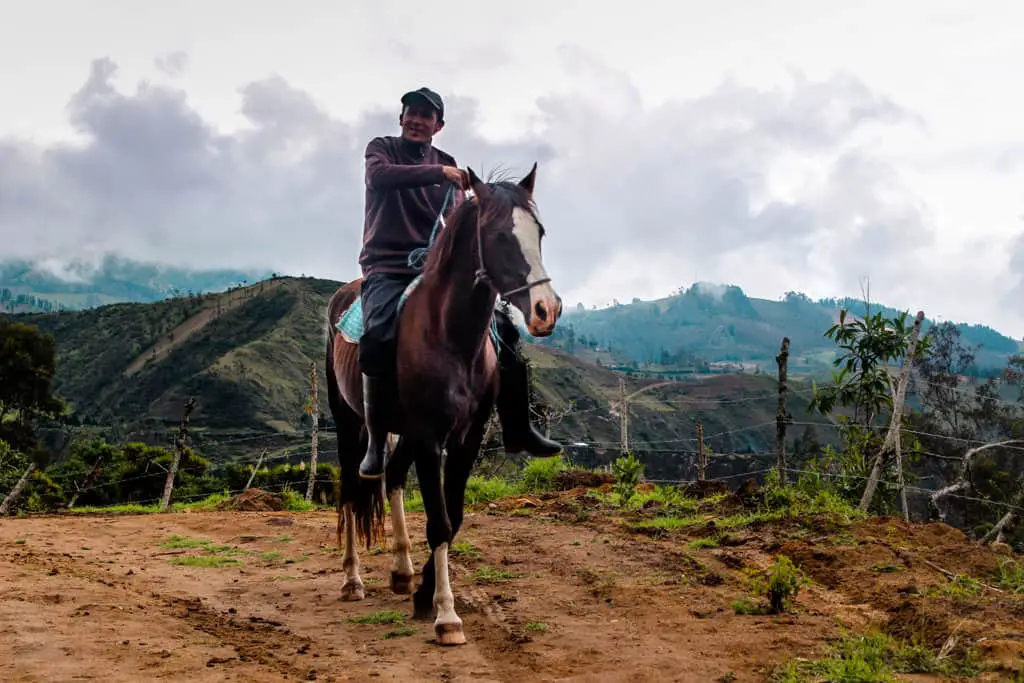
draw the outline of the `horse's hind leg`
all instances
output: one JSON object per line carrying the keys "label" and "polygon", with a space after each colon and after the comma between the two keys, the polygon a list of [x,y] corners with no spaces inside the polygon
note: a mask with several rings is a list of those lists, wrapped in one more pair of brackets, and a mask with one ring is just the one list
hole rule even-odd
{"label": "horse's hind leg", "polygon": [[360,575],[360,566],[356,541],[356,522],[354,508],[359,489],[358,468],[363,452],[361,421],[359,417],[344,401],[339,395],[331,377],[328,377],[328,391],[330,407],[335,421],[338,459],[340,468],[341,488],[340,493],[341,513],[344,525],[344,547],[343,564],[344,582],[341,589],[341,599],[348,601],[357,601],[365,598],[365,591]]}
{"label": "horse's hind leg", "polygon": [[408,469],[411,464],[413,450],[404,446],[404,441],[399,439],[396,446],[394,440],[390,442],[392,447],[386,470],[386,491],[390,505],[393,534],[393,555],[390,581],[392,591],[397,594],[410,594],[414,573],[411,555],[411,544],[406,523],[404,507],[404,489],[406,484]]}

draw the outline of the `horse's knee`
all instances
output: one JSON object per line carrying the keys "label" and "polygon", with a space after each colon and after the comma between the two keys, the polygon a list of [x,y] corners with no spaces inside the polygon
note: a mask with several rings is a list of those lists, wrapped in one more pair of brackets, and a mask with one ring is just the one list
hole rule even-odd
{"label": "horse's knee", "polygon": [[427,527],[427,539],[431,550],[444,543],[450,542],[452,535],[452,525],[448,519],[442,520],[428,520]]}

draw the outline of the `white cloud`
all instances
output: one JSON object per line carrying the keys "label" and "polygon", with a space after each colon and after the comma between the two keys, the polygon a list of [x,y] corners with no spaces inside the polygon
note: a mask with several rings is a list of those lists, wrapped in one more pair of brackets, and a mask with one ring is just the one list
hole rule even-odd
{"label": "white cloud", "polygon": [[[63,258],[112,249],[127,255],[197,266],[255,266],[341,278],[354,277],[362,218],[362,151],[370,136],[395,133],[399,92],[425,83],[446,94],[449,124],[436,143],[481,173],[498,164],[520,171],[539,160],[538,197],[549,231],[545,257],[567,302],[599,303],[665,294],[696,279],[739,284],[751,294],[772,297],[794,288],[816,296],[857,294],[859,280],[869,275],[876,299],[940,317],[988,323],[1019,337],[1024,331],[1024,265],[1011,255],[1019,232],[1020,140],[1013,137],[1022,112],[1009,77],[1024,55],[1009,19],[952,12],[941,3],[911,8],[871,2],[838,11],[798,0],[767,10],[745,2],[668,17],[641,3],[603,13],[579,4],[449,7],[450,12],[413,20],[397,3],[295,10],[233,9],[227,0],[214,11],[192,4],[142,9],[132,3],[100,14],[63,10],[83,31],[47,45],[19,38],[46,17],[25,13],[20,33],[0,33],[0,70],[20,94],[0,115],[0,237],[4,254]],[[59,54],[63,68],[48,66],[30,80],[10,64],[48,64],[46,50]],[[98,53],[126,56],[97,62],[83,87],[82,67]],[[985,54],[954,47],[971,41],[991,47]],[[443,49],[421,39],[444,36]],[[231,18],[231,40],[220,28]],[[645,40],[626,40],[642,28]]]}

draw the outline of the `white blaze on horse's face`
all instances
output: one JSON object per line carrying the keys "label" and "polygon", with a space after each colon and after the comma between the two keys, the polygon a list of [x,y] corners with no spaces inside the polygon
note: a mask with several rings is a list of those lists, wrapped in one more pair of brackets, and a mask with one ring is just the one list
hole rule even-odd
{"label": "white blaze on horse's face", "polygon": [[[529,269],[526,279],[527,284],[548,278],[541,256],[541,227],[532,213],[520,207],[515,207],[512,212],[513,224],[513,234],[518,242],[523,257]],[[561,302],[549,281],[529,288],[528,294],[530,299],[529,311],[524,311],[529,332],[532,336],[543,337],[551,334],[561,313]]]}

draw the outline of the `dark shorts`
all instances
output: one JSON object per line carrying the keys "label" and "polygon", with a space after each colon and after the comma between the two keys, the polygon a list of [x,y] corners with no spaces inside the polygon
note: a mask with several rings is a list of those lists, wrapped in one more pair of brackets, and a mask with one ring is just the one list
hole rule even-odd
{"label": "dark shorts", "polygon": [[387,377],[393,375],[395,362],[397,321],[397,310],[400,297],[416,275],[375,273],[364,277],[361,286],[361,299],[364,327],[364,331],[359,343],[359,363],[363,373],[376,377]]}

